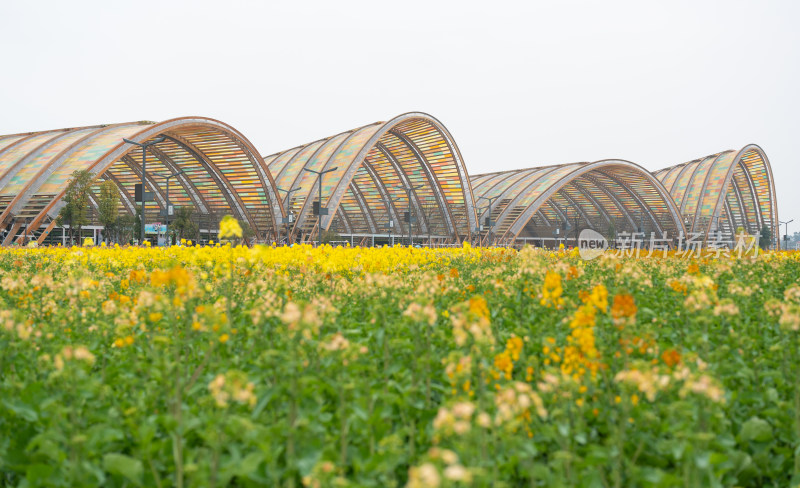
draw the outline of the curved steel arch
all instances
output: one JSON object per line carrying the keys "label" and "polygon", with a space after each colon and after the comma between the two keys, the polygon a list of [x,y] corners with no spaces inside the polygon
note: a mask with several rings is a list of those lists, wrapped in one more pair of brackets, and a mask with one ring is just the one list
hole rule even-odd
{"label": "curved steel arch", "polygon": [[[562,198],[574,206],[589,227],[595,227],[603,221],[612,222],[608,210],[599,204],[598,198],[606,198],[631,224],[630,204],[626,205],[626,201],[640,207],[662,236],[670,230],[683,231],[683,226],[676,206],[669,193],[655,177],[638,165],[625,160],[604,160],[591,163],[576,163],[523,170],[517,172],[528,171],[527,175],[505,189],[497,196],[507,202],[497,218],[497,241],[507,241],[517,239],[531,219],[539,212],[543,204],[557,197]],[[656,212],[666,212],[671,216],[669,229],[662,229],[663,224],[658,222]],[[594,174],[614,182],[619,188],[606,186],[590,178]],[[497,181],[480,175],[483,184],[477,186],[487,192],[497,184],[485,185],[490,181]],[[596,207],[597,221],[587,213],[587,205]],[[569,188],[576,195],[581,195],[581,202],[565,191]],[[650,192],[649,204],[641,193]],[[591,188],[582,183],[582,176],[589,183]],[[613,170],[620,170],[622,174],[613,174]],[[482,196],[480,190],[476,197]],[[555,211],[560,214],[560,208]],[[505,181],[508,177],[499,180]]]}
{"label": "curved steel arch", "polygon": [[[770,163],[762,148],[754,144],[749,144],[737,152],[725,174],[724,179],[719,187],[721,189],[717,195],[713,188],[709,190],[709,194],[716,197],[712,204],[713,208],[706,232],[710,232],[714,217],[718,218],[721,211],[720,206],[720,201],[724,200],[737,165],[741,164],[754,198],[759,222],[758,228],[760,233],[761,226],[768,225],[772,234],[773,238],[779,235],[778,223],[779,221],[775,188],[775,184]],[[756,159],[745,160],[746,155],[754,152]],[[756,181],[766,186],[759,189]],[[780,250],[780,239],[777,238],[778,247]]]}
{"label": "curved steel arch", "polygon": [[[730,150],[656,171],[656,176],[666,184],[670,184],[670,192],[677,205],[683,210],[688,206],[693,207],[692,232],[703,231],[706,235],[713,230],[714,222],[719,220],[729,197],[736,203],[738,214],[732,212],[727,218],[732,222],[743,222],[748,230],[754,226],[760,231],[763,225],[767,225],[774,236],[778,235],[778,213],[774,179],[769,161],[762,148],[754,144],[750,144],[737,151]],[[734,179],[737,169],[741,169],[747,188],[742,188]],[[742,195],[744,191],[748,192],[753,202],[753,215],[749,216],[750,212]],[[687,178],[685,186],[679,186],[679,182],[689,166],[693,166],[691,178]],[[701,171],[701,165],[709,160],[713,161],[702,169],[702,182],[696,178],[695,174]]]}
{"label": "curved steel arch", "polygon": [[[111,132],[122,131],[127,135],[127,131],[133,131],[140,123],[104,125],[90,132],[71,144],[56,155],[47,161],[43,161],[35,175],[22,183],[22,187],[16,194],[3,213],[4,220],[19,207],[20,203],[25,204],[31,199],[33,188],[37,188],[46,181],[48,177],[73,155],[92,146],[91,142]],[[46,198],[51,206],[59,202],[60,197]],[[35,219],[34,231],[41,224],[40,220]],[[61,197],[66,189],[65,184],[61,190]],[[5,186],[0,192],[6,189]]]}
{"label": "curved steel arch", "polygon": [[[329,231],[348,192],[352,192],[352,182],[361,170],[375,181],[374,196],[373,201],[382,201],[381,215],[369,214],[374,209],[365,204],[367,188],[359,187],[362,195],[347,197],[348,205],[356,203],[367,222],[372,221],[371,227],[383,218],[396,217],[398,212],[393,202],[403,192],[390,185],[391,180],[406,186],[423,184],[422,188],[412,193],[411,204],[415,207],[423,232],[437,226],[443,228],[453,238],[467,235],[477,226],[471,185],[459,151],[447,129],[435,117],[419,112],[411,112],[396,117],[388,121],[371,124],[290,150],[294,152],[287,162],[280,159],[288,150],[269,157],[270,168],[280,173],[280,181],[292,181],[291,189],[302,187],[302,193],[295,202],[301,206],[292,232],[309,231],[316,228],[318,219],[309,217],[311,204],[318,195],[319,178],[315,175],[301,175],[304,166],[320,171],[336,167],[336,171],[325,175],[323,182],[323,204],[329,208],[329,218],[323,220],[322,228]],[[373,165],[377,158],[392,165],[393,171],[388,180],[381,179]],[[437,224],[427,222],[428,216],[423,214],[423,196],[437,208]],[[293,163],[303,158],[305,148],[316,144],[313,154],[304,158],[302,166]],[[458,222],[459,214],[466,222]]]}
{"label": "curved steel arch", "polygon": [[[9,205],[9,210],[24,211],[26,205],[31,199],[45,197],[49,202],[32,218],[31,229],[37,229],[47,216],[51,217],[64,193],[65,185],[60,185],[57,192],[40,194],[44,185],[53,184],[54,173],[61,177],[75,169],[86,169],[97,176],[111,169],[114,164],[130,152],[135,151],[136,147],[123,143],[121,136],[139,142],[163,135],[179,141],[209,173],[216,178],[218,189],[237,205],[230,205],[261,234],[276,229],[277,216],[282,216],[283,212],[271,175],[264,165],[259,154],[248,140],[232,127],[214,119],[199,117],[184,117],[169,120],[158,124],[122,124],[105,127],[88,135],[45,164],[17,196],[13,206]],[[185,141],[183,136],[197,139],[202,143],[205,137],[214,140],[214,155],[209,155],[203,147],[197,147],[197,141]],[[254,216],[265,205],[268,209],[265,220],[257,221]],[[188,188],[192,175],[184,173],[183,187]],[[153,159],[166,166],[161,157]],[[122,127],[124,134],[113,132]],[[203,197],[200,192],[189,198],[195,197]],[[105,135],[109,140],[98,140]],[[246,203],[242,198],[243,194],[248,198]]]}
{"label": "curved steel arch", "polygon": [[[684,212],[693,231],[742,224],[749,230],[767,225],[775,236],[779,233],[775,185],[769,161],[760,146],[748,145],[738,151],[725,151],[651,173],[626,160],[606,160],[469,176],[459,150],[448,130],[436,118],[421,112],[409,112],[385,122],[371,124],[263,158],[242,134],[220,121],[202,117],[183,117],[158,123],[144,122],[92,126],[0,136],[0,224],[19,217],[33,219],[30,226],[34,231],[50,217],[49,230],[73,169],[87,169],[96,176],[114,181],[123,196],[125,208],[131,210],[131,190],[140,173],[134,147],[121,143],[122,136],[140,142],[165,134],[169,141],[151,150],[153,167],[172,173],[181,168],[186,171],[169,184],[177,200],[195,206],[205,215],[230,211],[249,223],[260,235],[278,231],[278,217],[286,215],[281,197],[276,191],[276,181],[290,189],[304,188],[288,201],[300,213],[293,230],[306,232],[319,224],[308,215],[320,180],[302,169],[307,166],[319,170],[338,167],[337,171],[324,177],[323,200],[332,213],[321,228],[328,229],[337,221],[350,232],[380,233],[379,222],[390,218],[402,226],[398,197],[406,198],[406,193],[396,185],[423,185],[410,194],[422,232],[439,233],[455,240],[470,235],[478,228],[477,195],[498,196],[479,216],[497,216],[498,238],[517,239],[534,216],[538,226],[564,216],[554,202],[571,203],[590,227],[621,220],[635,227],[633,214],[637,212],[663,234],[673,229],[684,231]],[[163,207],[166,198],[157,181],[147,178]]]}

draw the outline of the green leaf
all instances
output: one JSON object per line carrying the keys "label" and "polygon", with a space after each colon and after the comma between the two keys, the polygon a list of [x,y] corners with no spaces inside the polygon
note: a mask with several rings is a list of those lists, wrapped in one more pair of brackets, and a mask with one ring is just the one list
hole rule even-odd
{"label": "green leaf", "polygon": [[103,456],[103,465],[105,470],[110,473],[122,476],[138,486],[142,485],[143,465],[141,461],[125,455],[114,453],[110,453]]}
{"label": "green leaf", "polygon": [[767,442],[773,438],[772,426],[767,421],[756,416],[753,416],[743,424],[742,428],[739,435],[741,440],[744,442]]}
{"label": "green leaf", "polygon": [[263,453],[255,452],[247,455],[240,461],[235,471],[238,477],[247,477],[254,473],[258,468],[264,457]]}
{"label": "green leaf", "polygon": [[32,464],[27,466],[26,471],[26,479],[31,485],[36,486],[48,480],[52,474],[55,468],[53,466],[42,464]]}
{"label": "green leaf", "polygon": [[34,422],[38,420],[38,415],[35,410],[31,408],[23,403],[18,401],[3,400],[3,405],[17,416],[29,422]]}

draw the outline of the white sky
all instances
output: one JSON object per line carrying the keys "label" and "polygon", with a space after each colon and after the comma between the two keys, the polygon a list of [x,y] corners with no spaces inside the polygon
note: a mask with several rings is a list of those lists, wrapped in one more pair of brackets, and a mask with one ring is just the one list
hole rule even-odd
{"label": "white sky", "polygon": [[189,114],[219,118],[240,130],[265,155],[409,111],[426,111],[441,120],[453,134],[471,173],[609,158],[629,159],[651,170],[754,142],[764,147],[776,176],[780,219],[798,218],[788,231],[800,229],[800,168],[797,157],[800,122],[800,2],[680,1],[663,2],[571,1],[521,2],[358,1],[260,2],[228,1],[154,2],[4,1],[0,12],[0,134],[136,120],[160,120]]}

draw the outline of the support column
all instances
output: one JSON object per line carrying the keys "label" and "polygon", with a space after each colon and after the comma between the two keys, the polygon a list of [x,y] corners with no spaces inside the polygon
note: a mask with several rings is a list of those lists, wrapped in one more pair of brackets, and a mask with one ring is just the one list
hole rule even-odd
{"label": "support column", "polygon": [[10,245],[17,233],[22,225],[21,221],[13,224],[13,225],[5,239],[3,241],[2,246],[6,246]]}

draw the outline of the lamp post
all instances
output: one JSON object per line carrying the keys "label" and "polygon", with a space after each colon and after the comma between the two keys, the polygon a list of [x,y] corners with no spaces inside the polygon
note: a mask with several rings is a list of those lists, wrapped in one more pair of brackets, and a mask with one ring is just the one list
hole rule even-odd
{"label": "lamp post", "polygon": [[142,161],[141,190],[141,236],[140,246],[144,244],[145,236],[145,213],[147,196],[145,191],[146,179],[146,152],[148,147],[159,143],[165,140],[165,136],[161,136],[146,142],[142,143],[129,140],[130,139],[123,138],[123,142],[138,146],[142,148]]}
{"label": "lamp post", "polygon": [[291,194],[302,189],[301,187],[297,187],[299,188],[289,189],[278,188],[279,192],[286,192],[286,204],[285,208],[286,216],[282,218],[282,223],[286,225],[286,229],[287,235],[286,240],[288,244],[289,237],[289,227],[292,222],[293,224],[293,213],[292,215],[289,203]]}
{"label": "lamp post", "polygon": [[170,218],[173,212],[171,207],[169,195],[170,191],[169,180],[174,177],[183,174],[183,169],[176,172],[168,175],[155,173],[152,175],[158,177],[165,178],[166,192],[166,208],[164,212],[165,220],[165,234],[167,241],[167,247],[171,246],[170,245],[169,230],[169,224]]}
{"label": "lamp post", "polygon": [[789,244],[788,227],[789,222],[790,223],[794,221],[792,219],[788,221],[779,221],[779,225],[785,225],[785,230],[784,239],[786,244],[785,245],[788,251]]}
{"label": "lamp post", "polygon": [[322,216],[328,214],[328,210],[326,207],[322,207],[322,178],[324,174],[335,171],[338,167],[331,168],[326,170],[320,171],[313,170],[309,168],[304,167],[303,170],[313,173],[318,175],[318,180],[319,196],[316,215],[318,216],[318,238],[321,243]]}
{"label": "lamp post", "polygon": [[491,218],[493,201],[500,197],[498,196],[491,197],[479,196],[478,198],[479,200],[483,199],[488,201],[488,205],[489,215],[485,220],[485,225],[489,228],[487,237],[489,242],[491,242],[492,234],[492,230],[494,223]]}
{"label": "lamp post", "polygon": [[404,190],[406,193],[406,197],[408,201],[407,221],[408,225],[409,237],[408,243],[410,248],[411,244],[412,235],[411,233],[412,229],[411,228],[412,219],[411,212],[411,201],[410,196],[411,192],[424,186],[425,185],[420,184],[415,186],[406,187],[405,185],[394,187]]}

